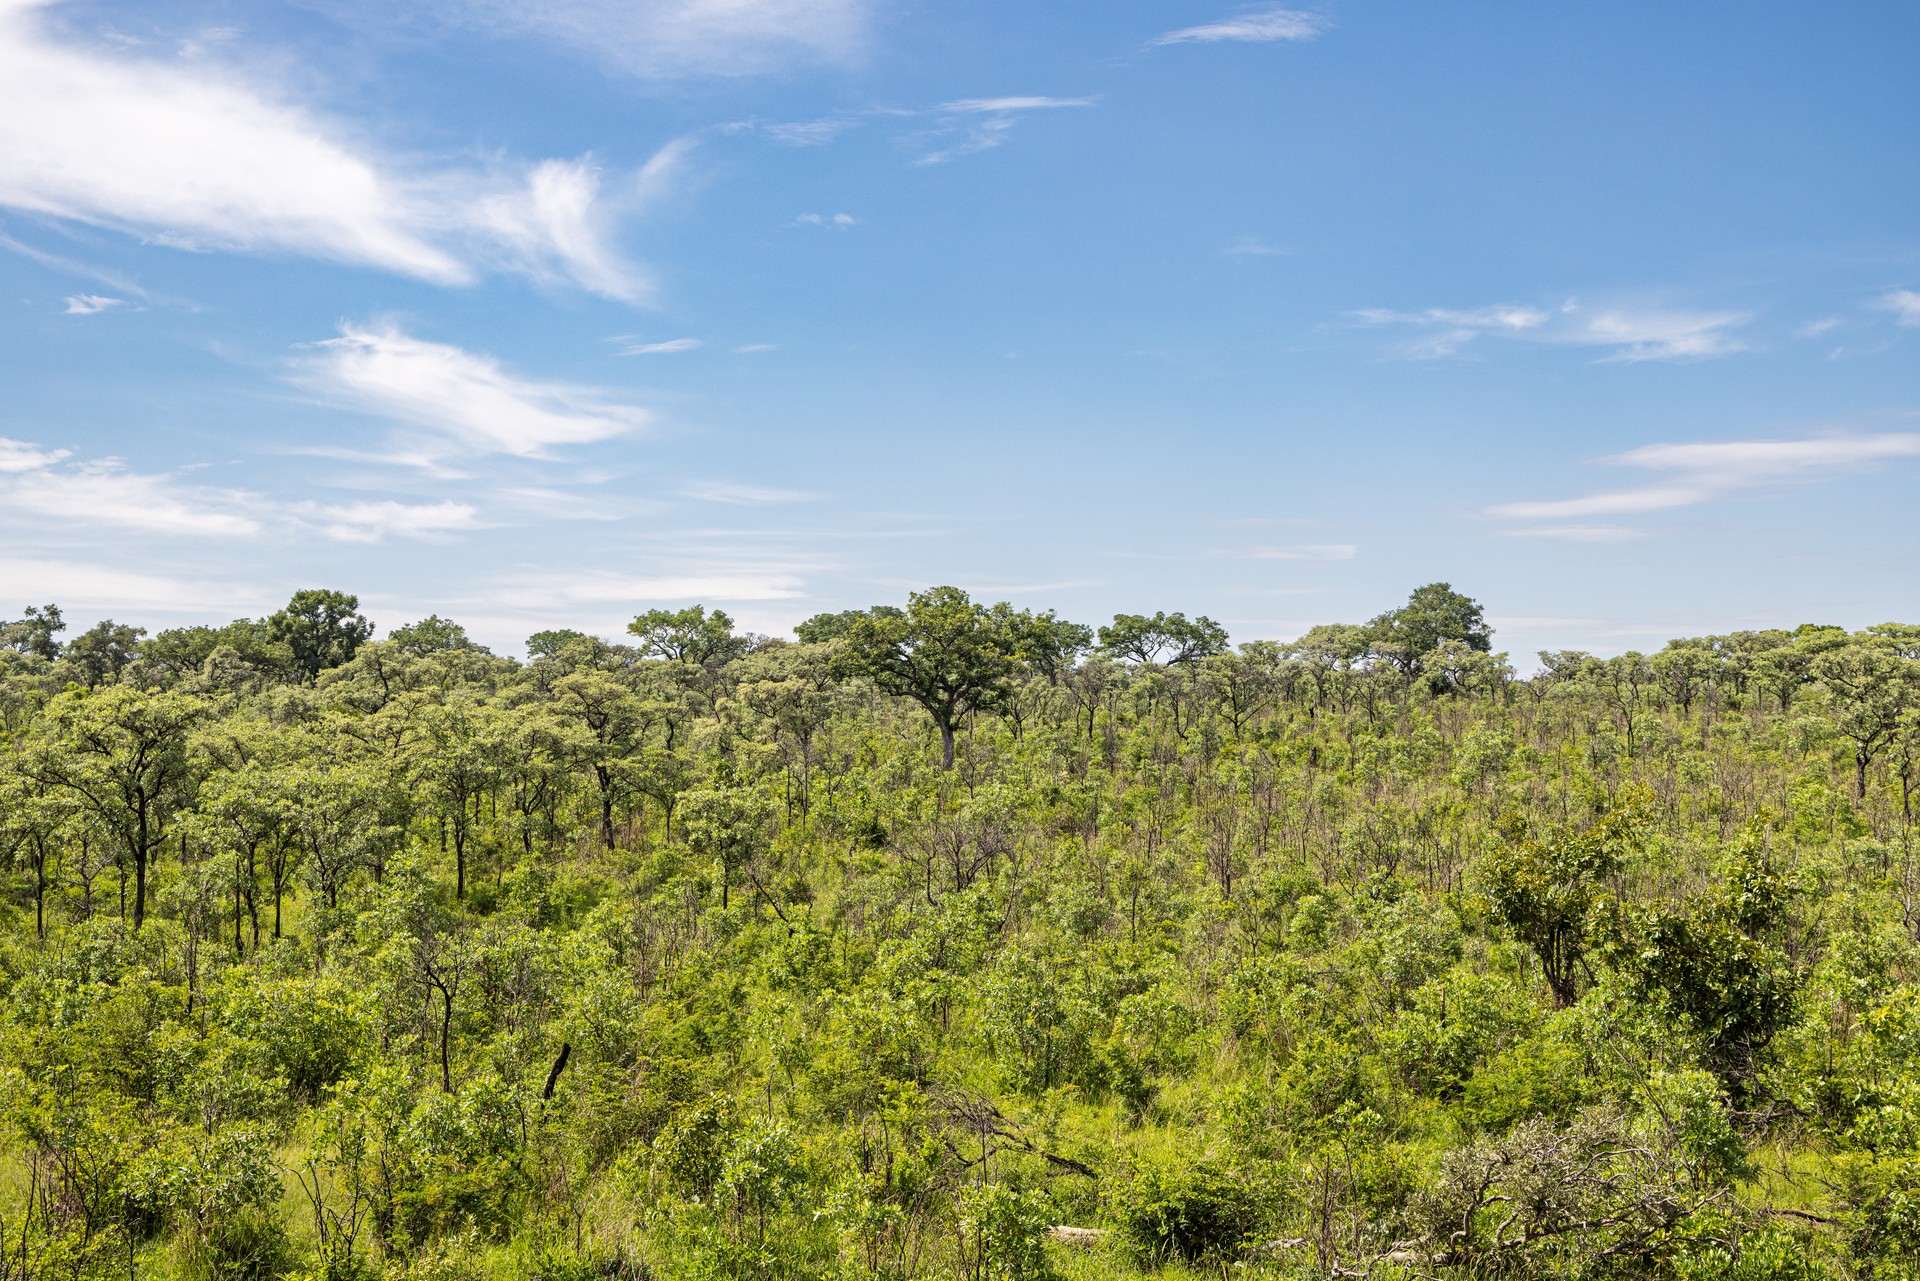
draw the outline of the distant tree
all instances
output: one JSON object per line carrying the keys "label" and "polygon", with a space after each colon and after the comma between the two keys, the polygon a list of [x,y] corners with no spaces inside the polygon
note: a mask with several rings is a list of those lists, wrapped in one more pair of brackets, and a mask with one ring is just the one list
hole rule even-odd
{"label": "distant tree", "polygon": [[1163,663],[1169,666],[1186,663],[1227,652],[1228,634],[1224,627],[1203,615],[1190,621],[1181,613],[1160,612],[1152,616],[1116,614],[1112,624],[1099,628],[1098,637],[1101,650],[1110,657],[1141,664]]}
{"label": "distant tree", "polygon": [[134,870],[133,926],[144,924],[149,870],[177,813],[190,801],[194,768],[187,751],[188,734],[206,713],[203,703],[175,692],[148,693],[118,685],[87,695],[72,690],[55,698],[46,710],[42,733],[24,767],[41,787],[59,790],[115,837]]}
{"label": "distant tree", "polygon": [[530,658],[536,660],[552,660],[567,648],[586,643],[598,643],[585,633],[569,629],[553,629],[535,633],[528,637],[525,648]]}
{"label": "distant tree", "polygon": [[907,611],[872,611],[855,620],[842,637],[845,647],[837,663],[842,674],[866,676],[885,693],[912,698],[929,712],[942,736],[942,769],[953,768],[956,726],[970,713],[994,708],[1009,695],[1018,668],[1023,627],[1032,618],[975,604],[964,590],[944,585],[911,595]]}
{"label": "distant tree", "polygon": [[745,654],[752,646],[752,639],[733,634],[733,620],[723,611],[715,610],[709,615],[704,606],[696,605],[679,611],[652,610],[634,619],[626,630],[639,639],[638,649],[646,656],[684,662],[700,667],[717,666]]}
{"label": "distant tree", "polygon": [[1405,605],[1377,616],[1368,625],[1376,651],[1410,679],[1424,669],[1424,660],[1442,641],[1453,640],[1482,653],[1491,651],[1492,630],[1484,620],[1481,604],[1453,590],[1449,583],[1437,582],[1415,588]]}
{"label": "distant tree", "polygon": [[1243,732],[1250,720],[1277,697],[1280,689],[1280,673],[1283,663],[1281,647],[1269,640],[1244,643],[1237,654],[1222,654],[1204,659],[1199,667],[1202,683],[1237,735]]}
{"label": "distant tree", "polygon": [[1857,800],[1865,797],[1867,772],[1874,759],[1891,743],[1906,713],[1920,703],[1920,672],[1913,661],[1903,658],[1890,648],[1876,644],[1854,643],[1821,652],[1811,662],[1808,674],[1826,688],[1838,715],[1838,730],[1853,744],[1854,794]]}
{"label": "distant tree", "polygon": [[682,798],[682,823],[689,847],[701,856],[715,860],[721,867],[722,910],[730,906],[730,886],[736,871],[750,862],[767,845],[767,828],[773,816],[763,799],[744,788],[722,787],[690,791]]}
{"label": "distant tree", "polygon": [[140,644],[140,658],[143,670],[162,683],[169,683],[204,672],[207,662],[217,651],[228,650],[225,662],[240,661],[265,678],[286,678],[295,672],[292,649],[285,643],[273,641],[267,621],[241,618],[221,627],[195,626],[161,631]]}
{"label": "distant tree", "polygon": [[30,874],[33,885],[36,938],[45,939],[45,900],[50,870],[61,842],[63,823],[71,804],[21,769],[25,762],[15,753],[0,753],[0,862],[8,862]]}
{"label": "distant tree", "polygon": [[1093,644],[1094,632],[1090,627],[1058,618],[1052,609],[1040,614],[1015,613],[1004,603],[996,607],[1010,630],[1015,634],[1018,658],[1032,671],[1055,684]]}
{"label": "distant tree", "polygon": [[1690,714],[1692,704],[1704,690],[1709,689],[1718,664],[1708,645],[1701,641],[1675,640],[1648,659],[1655,679],[1670,700],[1685,714]]}
{"label": "distant tree", "polygon": [[54,603],[39,607],[28,606],[23,620],[0,623],[0,647],[33,654],[50,661],[58,657],[61,647],[55,636],[66,628],[60,608]]}
{"label": "distant tree", "polygon": [[431,615],[425,619],[394,629],[386,640],[405,654],[417,656],[450,651],[481,648],[471,641],[464,627],[455,622]]}
{"label": "distant tree", "polygon": [[468,853],[480,815],[480,801],[497,783],[508,729],[496,711],[461,698],[434,707],[425,719],[427,730],[422,773],[431,806],[452,836],[456,870],[456,899],[466,897]]}
{"label": "distant tree", "polygon": [[116,623],[107,618],[77,637],[65,647],[62,657],[82,683],[89,688],[118,682],[122,674],[138,654],[145,629]]}
{"label": "distant tree", "polygon": [[864,619],[882,617],[902,617],[904,612],[895,606],[877,605],[868,610],[848,610],[835,613],[822,613],[805,620],[793,629],[801,643],[822,643],[844,638]]}
{"label": "distant tree", "polygon": [[358,612],[358,596],[324,589],[307,589],[296,592],[286,607],[268,618],[270,640],[288,645],[296,667],[309,682],[321,672],[348,662],[361,645],[370,638],[375,626]]}

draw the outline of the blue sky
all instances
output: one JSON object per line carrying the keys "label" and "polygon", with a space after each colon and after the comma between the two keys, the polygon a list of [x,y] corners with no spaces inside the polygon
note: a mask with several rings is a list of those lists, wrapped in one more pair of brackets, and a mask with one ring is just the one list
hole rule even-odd
{"label": "blue sky", "polygon": [[615,633],[639,609],[703,601],[762,631],[940,582],[1087,620],[1164,608],[1212,614],[1242,640],[1368,617],[1436,578],[1484,601],[1504,649],[1648,647],[1677,634],[1814,621],[1920,620],[1920,382],[1919,8],[1884,3],[1523,5],[1356,0],[1286,9],[1183,0],[935,4],[905,0],[427,0],[404,8],[365,0],[0,3],[0,319],[8,394],[0,404],[0,617],[41,600],[154,628],[269,611],[302,585],[351,589],[384,627],[438,611],[507,651],[540,626]]}

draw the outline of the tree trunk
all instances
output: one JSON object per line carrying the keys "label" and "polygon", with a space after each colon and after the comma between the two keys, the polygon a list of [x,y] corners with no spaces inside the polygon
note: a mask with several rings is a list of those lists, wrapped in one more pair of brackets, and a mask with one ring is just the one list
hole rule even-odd
{"label": "tree trunk", "polygon": [[942,739],[942,770],[952,770],[955,759],[955,734],[951,721],[943,720],[939,722]]}
{"label": "tree trunk", "polygon": [[443,1092],[451,1094],[449,1051],[450,1026],[452,1010],[452,994],[443,984],[440,989],[443,1001],[443,1015],[440,1032],[439,1045],[443,1085]]}

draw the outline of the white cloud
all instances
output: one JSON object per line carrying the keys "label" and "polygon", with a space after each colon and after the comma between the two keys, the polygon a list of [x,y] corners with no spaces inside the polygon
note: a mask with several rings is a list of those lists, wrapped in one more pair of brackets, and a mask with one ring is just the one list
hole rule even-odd
{"label": "white cloud", "polygon": [[233,491],[181,484],[171,476],[135,473],[116,460],[99,460],[61,468],[50,466],[18,472],[0,484],[9,514],[39,518],[35,524],[51,521],[68,528],[117,527],[161,534],[218,537],[245,537],[259,533],[263,525],[250,510],[254,505],[246,495]]}
{"label": "white cloud", "polygon": [[[1644,486],[1596,493],[1572,499],[1506,503],[1487,509],[1496,518],[1536,521],[1576,520],[1589,517],[1636,515],[1691,506],[1760,486],[1814,480],[1894,458],[1920,457],[1920,433],[1883,433],[1868,435],[1839,435],[1798,440],[1652,444],[1602,460],[1609,463],[1665,474],[1672,479]],[[1514,531],[1529,536],[1599,541],[1633,536],[1632,532],[1612,532],[1625,526],[1565,525]]]}
{"label": "white cloud", "polygon": [[1580,316],[1566,335],[1555,340],[1581,345],[1612,348],[1608,361],[1680,360],[1704,358],[1730,354],[1743,350],[1744,344],[1727,332],[1750,319],[1745,313],[1730,312],[1616,311]]}
{"label": "white cloud", "polygon": [[1538,538],[1572,542],[1605,543],[1637,540],[1646,537],[1646,531],[1628,526],[1604,524],[1575,524],[1571,525],[1527,527],[1505,531],[1509,537],[1524,538]]}
{"label": "white cloud", "polygon": [[546,574],[513,580],[502,586],[489,602],[533,610],[624,602],[639,604],[701,600],[718,601],[790,599],[802,595],[804,583],[796,574],[741,568],[706,569],[700,572],[649,576],[606,571],[571,574]]}
{"label": "white cloud", "polygon": [[1243,237],[1232,245],[1221,251],[1226,256],[1245,256],[1258,257],[1283,255],[1287,251],[1267,245],[1254,237]]}
{"label": "white cloud", "polygon": [[60,41],[36,20],[48,0],[8,0],[0,5],[0,206],[135,233],[179,248],[287,252],[382,269],[442,284],[471,282],[480,265],[496,265],[541,278],[564,278],[614,299],[641,301],[650,283],[609,246],[595,169],[586,161],[548,161],[523,170],[423,172],[378,154],[342,125],[201,59],[167,61],[110,54]]}
{"label": "white cloud", "polygon": [[61,461],[69,456],[69,450],[45,450],[32,443],[0,437],[0,474],[38,471]]}
{"label": "white cloud", "polygon": [[761,132],[771,140],[781,145],[793,147],[807,147],[827,145],[857,122],[843,116],[809,121],[776,123],[759,126]]}
{"label": "white cloud", "polygon": [[649,78],[701,75],[739,76],[777,72],[795,64],[844,63],[857,57],[866,44],[872,0],[428,0],[427,8],[444,20],[505,35],[530,34],[589,56],[620,71]]}
{"label": "white cloud", "polygon": [[299,509],[301,517],[315,525],[324,535],[337,541],[360,543],[375,543],[390,535],[418,538],[430,538],[481,527],[475,509],[468,505],[450,501],[413,505],[387,500],[332,505],[308,504]]}
{"label": "white cloud", "polygon": [[813,501],[821,496],[807,491],[783,489],[731,482],[711,481],[690,483],[681,491],[684,496],[701,501],[733,505],[745,505]]}
{"label": "white cloud", "polygon": [[175,474],[135,472],[115,458],[68,463],[68,451],[47,451],[22,442],[0,439],[0,518],[23,518],[39,530],[54,527],[73,533],[104,528],[131,529],[158,535],[231,539],[311,531],[336,541],[372,543],[393,535],[423,539],[481,527],[474,507],[450,501],[410,504],[392,500],[330,504],[318,502],[277,503],[254,491],[186,483]]}
{"label": "white cloud", "polygon": [[1085,98],[1058,98],[1042,96],[1004,96],[1002,97],[959,100],[940,105],[940,111],[956,114],[1003,114],[1029,110],[1086,107],[1093,105],[1093,100]]}
{"label": "white cloud", "polygon": [[629,341],[619,349],[622,355],[637,355],[673,354],[697,349],[704,345],[701,340],[689,337],[649,343]]}
{"label": "white cloud", "polygon": [[732,349],[735,354],[754,354],[774,351],[778,349],[778,344],[766,343],[751,343],[737,346]]}
{"label": "white cloud", "polygon": [[240,584],[144,573],[101,564],[57,559],[0,559],[0,578],[19,599],[53,599],[70,608],[122,611],[133,609],[182,614],[223,613],[228,616],[257,613],[270,609],[271,594]]}
{"label": "white cloud", "polygon": [[1839,327],[1843,322],[1841,318],[1829,316],[1806,324],[1795,330],[1795,337],[1805,339],[1819,337]]}
{"label": "white cloud", "polygon": [[844,229],[856,225],[859,220],[852,215],[845,213],[837,213],[829,216],[818,213],[809,212],[797,215],[794,225],[813,226],[832,226]]}
{"label": "white cloud", "polygon": [[92,315],[125,305],[125,300],[119,298],[99,295],[83,294],[65,297],[64,315]]}
{"label": "white cloud", "polygon": [[1920,291],[1909,289],[1897,289],[1885,293],[1875,301],[1879,308],[1893,313],[1897,324],[1906,327],[1920,326]]}
{"label": "white cloud", "polygon": [[1167,33],[1149,42],[1152,47],[1186,43],[1306,41],[1322,33],[1329,24],[1318,15],[1282,8],[1270,8]]}
{"label": "white cloud", "polygon": [[1219,554],[1245,559],[1289,561],[1339,561],[1353,559],[1357,554],[1357,546],[1347,544],[1309,544],[1288,546],[1259,546],[1225,550]]}
{"label": "white cloud", "polygon": [[595,390],[566,384],[523,380],[506,373],[493,358],[456,347],[414,338],[392,327],[365,329],[345,326],[341,337],[316,344],[322,354],[305,365],[301,381],[321,393],[366,411],[410,425],[468,451],[544,458],[553,446],[597,441],[642,428],[651,417],[644,409],[607,401]]}
{"label": "white cloud", "polygon": [[1424,332],[1405,345],[1402,353],[1414,359],[1434,359],[1453,355],[1481,337],[1497,336],[1549,344],[1601,348],[1607,352],[1601,360],[1625,362],[1699,359],[1739,352],[1745,345],[1730,332],[1750,319],[1745,313],[1619,307],[1593,310],[1571,300],[1552,311],[1528,305],[1503,304],[1472,309],[1431,308],[1413,313],[1374,308],[1350,313],[1363,325],[1407,327]]}
{"label": "white cloud", "polygon": [[915,162],[920,165],[933,165],[998,147],[1004,143],[1018,121],[1020,113],[1028,111],[1091,107],[1094,103],[1090,98],[1057,98],[1041,96],[1004,96],[998,97],[957,100],[943,104],[939,109],[950,117],[943,127],[924,137],[950,137],[957,132],[961,137],[924,154]]}

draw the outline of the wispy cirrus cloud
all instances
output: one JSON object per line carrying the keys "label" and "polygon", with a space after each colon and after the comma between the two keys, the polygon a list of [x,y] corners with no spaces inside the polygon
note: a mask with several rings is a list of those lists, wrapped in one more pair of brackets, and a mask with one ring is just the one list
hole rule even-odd
{"label": "wispy cirrus cloud", "polygon": [[1920,292],[1912,289],[1895,289],[1880,295],[1874,302],[1878,309],[1892,313],[1896,323],[1904,327],[1920,327]]}
{"label": "wispy cirrus cloud", "polygon": [[756,505],[816,501],[822,496],[818,493],[725,481],[697,481],[684,486],[681,493],[686,497],[705,502],[730,505]]}
{"label": "wispy cirrus cloud", "polygon": [[70,452],[66,450],[47,450],[28,442],[0,437],[0,475],[38,471],[48,468],[70,456]]}
{"label": "wispy cirrus cloud", "polygon": [[1003,114],[1023,111],[1086,107],[1094,104],[1091,98],[1064,98],[1028,95],[1007,96],[958,100],[942,104],[939,110],[954,114]]}
{"label": "wispy cirrus cloud", "polygon": [[1216,43],[1229,42],[1252,43],[1295,42],[1310,40],[1323,33],[1331,25],[1324,17],[1307,12],[1283,8],[1267,8],[1168,32],[1149,41],[1150,48],[1189,43]]}
{"label": "wispy cirrus cloud", "polygon": [[[868,43],[873,0],[426,0],[421,9],[442,21],[505,36],[531,35],[590,58],[619,72],[650,78],[701,76],[733,77],[778,73],[796,66],[844,63],[856,60]],[[366,5],[351,6],[378,21],[388,20],[388,9]]]}
{"label": "wispy cirrus cloud", "polygon": [[621,355],[651,355],[674,354],[695,350],[704,345],[701,339],[687,337],[651,342],[644,342],[630,339],[622,340],[622,345],[619,349]]}
{"label": "wispy cirrus cloud", "polygon": [[570,384],[523,379],[507,372],[493,357],[417,338],[391,326],[364,328],[344,325],[340,337],[314,344],[317,355],[302,362],[297,381],[326,398],[405,425],[415,434],[414,447],[394,459],[429,467],[450,451],[543,458],[556,446],[589,443],[640,430],[652,420],[647,410],[608,399],[602,392]]}
{"label": "wispy cirrus cloud", "polygon": [[1340,561],[1353,559],[1357,554],[1357,546],[1349,544],[1304,544],[1300,545],[1265,545],[1217,550],[1215,554],[1234,558],[1271,561]]}
{"label": "wispy cirrus cloud", "polygon": [[[290,253],[369,267],[446,285],[469,283],[488,268],[572,283],[612,298],[636,303],[649,297],[651,281],[611,245],[611,222],[621,208],[643,202],[650,181],[645,171],[610,200],[602,194],[602,175],[590,160],[550,160],[529,166],[427,168],[379,153],[348,127],[210,60],[137,57],[88,47],[53,34],[38,18],[50,0],[9,0],[0,6],[0,207],[127,232],[184,249]],[[670,148],[662,165],[669,171],[681,153]]]}
{"label": "wispy cirrus cloud", "polygon": [[1002,146],[1025,112],[1090,107],[1095,104],[1092,98],[1068,98],[1028,95],[1004,96],[956,100],[941,105],[939,109],[946,118],[939,128],[919,137],[936,142],[935,148],[922,154],[915,163],[922,165],[934,165]]}
{"label": "wispy cirrus cloud", "polygon": [[377,543],[390,536],[430,539],[483,527],[476,510],[471,505],[452,501],[415,504],[386,500],[331,504],[306,504],[297,509],[300,517],[314,525],[322,534],[337,541],[357,543]]}
{"label": "wispy cirrus cloud", "polygon": [[1603,349],[1602,361],[1621,362],[1692,360],[1732,354],[1746,348],[1734,331],[1751,319],[1745,312],[1619,307],[1590,308],[1571,299],[1554,310],[1523,304],[1499,304],[1471,309],[1433,308],[1412,312],[1373,308],[1351,312],[1351,319],[1365,326],[1411,329],[1416,335],[1402,346],[1400,354],[1413,359],[1436,359],[1455,355],[1482,338],[1501,338],[1547,344]]}
{"label": "wispy cirrus cloud", "polygon": [[132,530],[151,535],[232,540],[256,537],[274,531],[315,532],[334,541],[377,542],[388,536],[428,537],[480,526],[474,508],[452,502],[409,504],[391,500],[329,504],[309,500],[291,504],[277,503],[252,490],[192,483],[176,473],[141,473],[112,458],[72,461],[69,451],[44,449],[26,442],[0,439],[0,521],[23,520],[38,530],[56,529],[74,535],[106,529]]}
{"label": "wispy cirrus cloud", "polygon": [[751,601],[791,599],[803,594],[804,582],[797,573],[738,565],[699,566],[686,572],[655,574],[605,571],[509,576],[498,589],[476,600],[535,611],[581,606],[633,603],[641,604],[698,600]]}
{"label": "wispy cirrus cloud", "polygon": [[20,599],[57,599],[63,606],[114,611],[124,617],[127,610],[187,615],[213,613],[228,616],[266,612],[274,598],[272,591],[240,583],[170,574],[156,574],[105,563],[53,557],[39,558],[0,558],[0,580]]}
{"label": "wispy cirrus cloud", "polygon": [[1637,516],[1688,507],[1763,487],[1817,481],[1893,459],[1920,457],[1920,433],[1902,432],[1855,435],[1836,435],[1793,440],[1650,444],[1600,461],[1654,473],[1661,478],[1649,484],[1594,493],[1567,499],[1503,503],[1486,509],[1496,519],[1537,522],[1508,532],[1512,535],[1592,542],[1615,541],[1642,536],[1643,531],[1631,525],[1595,524],[1592,518]]}
{"label": "wispy cirrus cloud", "polygon": [[99,295],[82,294],[64,297],[64,315],[90,315],[97,314],[126,305],[126,300],[115,297]]}
{"label": "wispy cirrus cloud", "polygon": [[238,491],[186,484],[173,475],[136,473],[117,460],[106,459],[17,471],[0,483],[10,514],[34,518],[36,525],[76,530],[106,526],[157,534],[231,538],[253,536],[262,530],[256,498]]}

